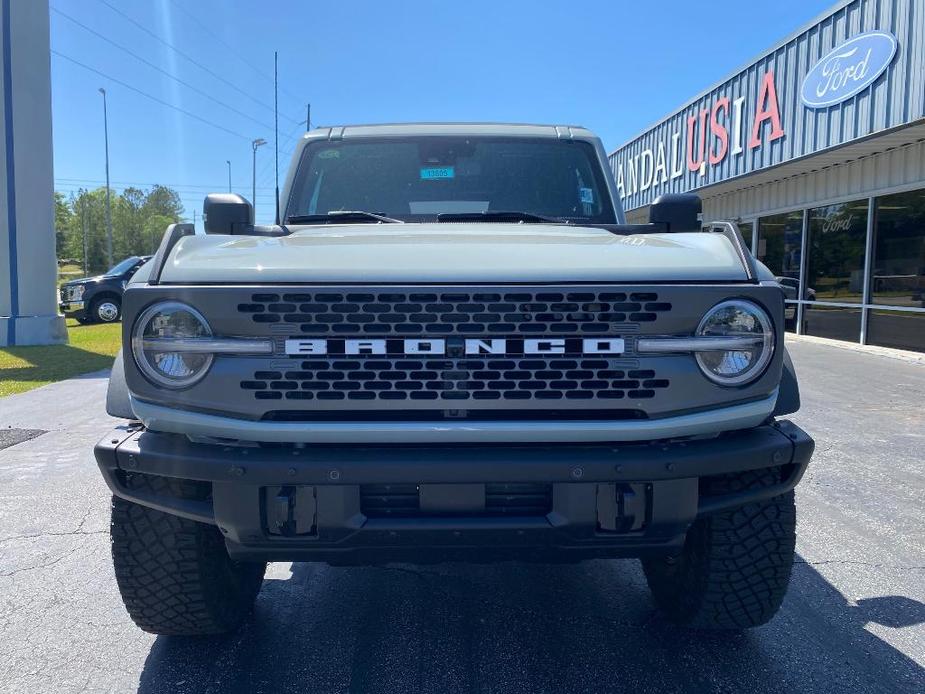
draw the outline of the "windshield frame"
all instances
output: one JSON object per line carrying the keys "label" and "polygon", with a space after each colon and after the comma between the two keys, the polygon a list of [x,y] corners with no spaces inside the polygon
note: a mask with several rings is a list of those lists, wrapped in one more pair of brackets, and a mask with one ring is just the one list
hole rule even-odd
{"label": "windshield frame", "polygon": [[[130,256],[117,263],[111,268],[106,271],[102,276],[109,277],[115,277],[123,275],[130,271],[134,267],[143,259],[139,256]],[[118,271],[115,270],[123,265],[126,265],[125,269]],[[130,260],[132,263],[128,264]]]}
{"label": "windshield frame", "polygon": [[[585,149],[602,205],[602,216],[610,218],[605,220],[582,216],[553,216],[554,220],[544,224],[582,225],[619,224],[621,218],[620,209],[615,203],[606,163],[601,161],[598,149],[593,142],[585,140],[562,140],[542,136],[455,134],[408,134],[402,135],[351,137],[340,140],[318,139],[308,140],[302,149],[286,193],[284,213],[281,217],[284,223],[290,216],[297,217],[304,213],[295,209],[297,192],[301,192],[308,163],[317,149],[344,145],[389,142],[406,142],[431,139],[455,139],[534,142],[545,144],[558,144],[562,146],[578,146]],[[439,213],[415,214],[405,214],[376,210],[362,210],[378,214],[385,214],[406,223],[437,223]],[[505,210],[506,213],[519,211],[536,213],[532,210]],[[473,217],[472,223],[484,223]]]}

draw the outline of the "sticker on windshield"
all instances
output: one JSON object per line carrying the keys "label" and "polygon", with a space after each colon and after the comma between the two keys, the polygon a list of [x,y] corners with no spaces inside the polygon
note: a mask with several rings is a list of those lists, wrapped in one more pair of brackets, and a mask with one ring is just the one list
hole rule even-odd
{"label": "sticker on windshield", "polygon": [[340,154],[339,150],[335,149],[322,150],[324,151],[319,152],[318,157],[320,159],[326,159],[339,158]]}
{"label": "sticker on windshield", "polygon": [[593,188],[584,187],[580,187],[579,190],[580,196],[580,200],[582,203],[593,204],[594,200]]}
{"label": "sticker on windshield", "polygon": [[420,179],[425,180],[452,179],[455,177],[455,171],[454,167],[450,166],[448,167],[422,167],[420,170]]}

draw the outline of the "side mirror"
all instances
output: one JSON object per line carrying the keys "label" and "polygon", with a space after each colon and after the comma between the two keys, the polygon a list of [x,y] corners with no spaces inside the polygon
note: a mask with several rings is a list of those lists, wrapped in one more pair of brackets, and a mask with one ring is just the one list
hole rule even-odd
{"label": "side mirror", "polygon": [[700,232],[702,225],[702,202],[698,195],[691,194],[663,194],[655,199],[650,205],[650,223],[667,225],[669,232]]}
{"label": "side mirror", "polygon": [[229,193],[211,193],[206,196],[203,205],[203,226],[206,234],[225,234],[246,233],[254,224],[254,209],[250,202],[240,195]]}

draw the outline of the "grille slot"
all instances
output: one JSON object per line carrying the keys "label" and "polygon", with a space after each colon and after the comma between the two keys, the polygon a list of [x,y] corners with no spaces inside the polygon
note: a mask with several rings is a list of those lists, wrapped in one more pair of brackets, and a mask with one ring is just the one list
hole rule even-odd
{"label": "grille slot", "polygon": [[446,515],[460,517],[531,517],[544,516],[552,510],[552,485],[544,483],[486,483],[484,510],[459,513],[435,513],[421,510],[417,485],[413,484],[360,485],[361,512],[369,518],[411,518],[438,515]]}
{"label": "grille slot", "polygon": [[654,398],[658,391],[669,387],[669,380],[657,377],[655,371],[629,368],[619,359],[577,357],[573,358],[548,358],[491,356],[476,358],[396,358],[366,357],[310,359],[301,362],[301,368],[278,372],[258,371],[240,382],[240,388],[258,399],[298,401],[449,401],[453,403],[508,402],[514,407],[518,401],[545,401],[553,408],[557,401],[600,400],[617,403],[622,400],[644,400]]}
{"label": "grille slot", "polygon": [[349,292],[311,291],[302,292],[259,293],[249,296],[250,301],[238,304],[237,310],[258,324],[276,324],[277,328],[291,328],[292,334],[323,336],[352,335],[438,336],[461,335],[479,336],[548,335],[597,335],[618,330],[624,333],[638,332],[639,324],[657,322],[659,315],[671,312],[672,304],[661,300],[655,292],[575,291],[467,292]]}

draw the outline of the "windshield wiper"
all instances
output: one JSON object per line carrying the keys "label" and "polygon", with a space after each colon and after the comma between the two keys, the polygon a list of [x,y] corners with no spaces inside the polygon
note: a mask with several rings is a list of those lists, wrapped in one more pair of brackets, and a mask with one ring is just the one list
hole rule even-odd
{"label": "windshield wiper", "polygon": [[483,212],[461,213],[441,213],[437,215],[437,221],[442,223],[451,222],[510,222],[539,223],[570,224],[568,220],[557,219],[523,211],[485,211]]}
{"label": "windshield wiper", "polygon": [[356,210],[336,210],[321,214],[291,215],[287,217],[286,222],[292,224],[338,223],[354,223],[358,222],[381,223],[404,223],[400,220],[371,212]]}

